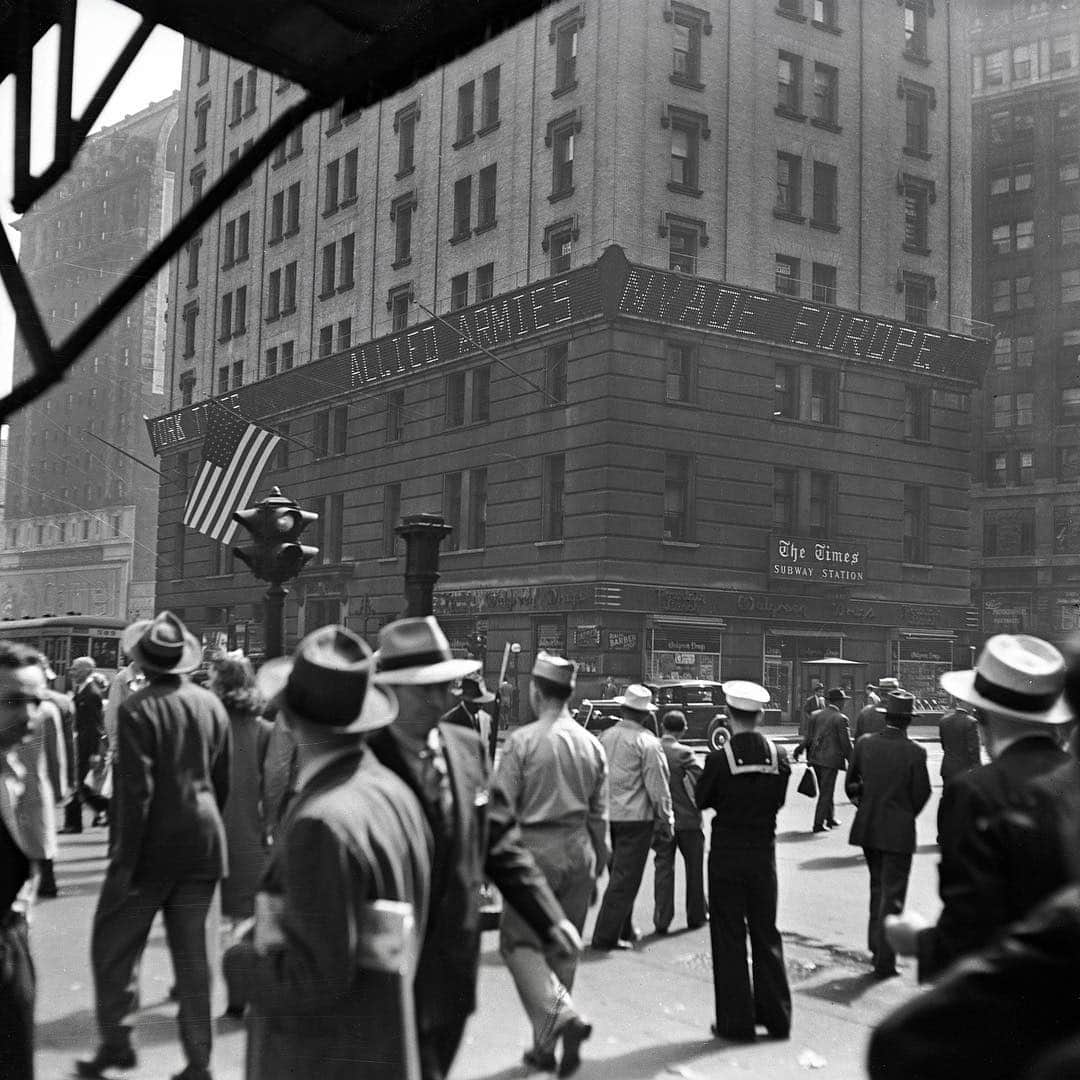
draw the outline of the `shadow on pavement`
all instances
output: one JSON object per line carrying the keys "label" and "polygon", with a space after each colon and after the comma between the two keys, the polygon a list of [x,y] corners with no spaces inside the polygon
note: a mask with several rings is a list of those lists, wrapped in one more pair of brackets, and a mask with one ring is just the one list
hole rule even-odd
{"label": "shadow on pavement", "polygon": [[806,860],[798,864],[798,869],[811,870],[825,870],[845,868],[861,864],[864,860],[864,855],[860,852],[856,854],[841,856],[825,856]]}
{"label": "shadow on pavement", "polygon": [[809,829],[804,830],[792,830],[776,833],[776,843],[804,842],[817,840],[819,836],[824,836],[824,833],[815,834]]}
{"label": "shadow on pavement", "polygon": [[939,852],[940,849],[938,844],[934,843],[925,843],[923,844],[919,844],[916,849],[916,854],[931,854]]}
{"label": "shadow on pavement", "polygon": [[[92,1055],[98,1044],[96,1024],[91,1009],[84,1008],[36,1025],[35,1030],[35,1041],[38,1049],[56,1052],[69,1052],[75,1057]],[[178,1028],[173,1009],[169,1013],[141,1012],[136,1019],[134,1029],[135,1048],[159,1045],[178,1045]],[[143,1008],[156,1008],[165,1003],[155,1002],[146,1004]]]}
{"label": "shadow on pavement", "polygon": [[884,981],[870,972],[863,972],[858,974],[828,980],[816,986],[799,988],[799,994],[842,1005],[852,1005],[859,1000],[869,991]]}

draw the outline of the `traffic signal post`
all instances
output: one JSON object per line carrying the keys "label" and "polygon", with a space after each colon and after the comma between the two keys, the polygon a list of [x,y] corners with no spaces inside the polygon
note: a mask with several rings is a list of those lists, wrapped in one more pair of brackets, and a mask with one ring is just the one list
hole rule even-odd
{"label": "traffic signal post", "polygon": [[256,578],[270,583],[265,598],[265,658],[280,657],[284,652],[284,602],[288,592],[283,583],[297,577],[305,564],[318,554],[319,548],[301,544],[298,539],[304,530],[319,519],[319,514],[301,509],[295,501],[283,495],[280,488],[274,487],[269,495],[253,507],[238,511],[233,516],[235,521],[250,532],[251,546],[233,548],[234,555],[248,566]]}

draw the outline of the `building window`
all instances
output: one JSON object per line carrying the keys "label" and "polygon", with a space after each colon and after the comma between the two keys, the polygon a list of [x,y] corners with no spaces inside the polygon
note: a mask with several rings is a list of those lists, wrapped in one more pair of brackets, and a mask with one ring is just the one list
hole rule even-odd
{"label": "building window", "polygon": [[351,316],[338,321],[337,326],[337,339],[336,348],[339,352],[347,350],[351,347],[351,325],[352,323]]}
{"label": "building window", "polygon": [[545,351],[544,364],[544,384],[548,404],[563,404],[567,402],[568,386],[568,366],[569,342],[563,341],[548,346]]}
{"label": "building window", "polygon": [[813,537],[826,537],[832,534],[835,511],[835,478],[832,474],[814,471],[809,474],[810,482],[808,532]]}
{"label": "building window", "polygon": [[315,414],[313,420],[313,429],[312,446],[316,458],[323,458],[328,456],[330,443],[330,412],[326,410]]}
{"label": "building window", "polygon": [[934,199],[934,187],[932,182],[904,174],[901,183],[904,211],[904,249],[923,255],[929,251],[929,205]]}
{"label": "building window", "polygon": [[331,431],[332,439],[329,450],[334,454],[344,454],[347,449],[348,421],[348,405],[342,405],[334,408],[331,413]]}
{"label": "building window", "polygon": [[230,126],[234,126],[240,123],[242,118],[244,99],[244,78],[241,77],[233,81],[232,88]]}
{"label": "building window", "polygon": [[930,394],[928,389],[923,387],[915,387],[908,385],[905,390],[904,437],[911,440],[928,441],[930,436]]}
{"label": "building window", "polygon": [[319,332],[318,347],[318,356],[320,359],[333,354],[333,335],[334,329],[331,323],[320,328]]}
{"label": "building window", "polygon": [[492,164],[480,170],[478,177],[477,232],[491,228],[496,224],[496,196],[497,164]]}
{"label": "building window", "polygon": [[444,474],[443,481],[443,497],[442,512],[445,523],[453,530],[443,540],[443,549],[450,551],[458,550],[462,546],[460,536],[460,527],[462,519],[462,473],[458,471]]}
{"label": "building window", "polygon": [[382,551],[384,556],[392,556],[396,553],[397,541],[397,534],[395,529],[399,522],[401,515],[401,483],[388,483],[383,486],[382,529]]}
{"label": "building window", "polygon": [[282,239],[284,232],[284,217],[285,191],[274,193],[271,199],[270,208],[270,219],[268,243],[276,243]]}
{"label": "building window", "polygon": [[556,73],[554,93],[558,94],[569,90],[576,86],[577,78],[578,31],[583,22],[579,9],[575,8],[553,24],[550,40],[555,45],[555,59]]}
{"label": "building window", "polygon": [[205,149],[207,141],[208,121],[208,115],[210,107],[210,99],[206,98],[197,103],[194,110],[195,120],[195,137],[193,150],[197,152]]}
{"label": "building window", "polygon": [[1017,455],[1018,467],[1018,483],[1025,486],[1033,484],[1035,477],[1035,458],[1034,451],[1026,450],[1020,450]]}
{"label": "building window", "polygon": [[322,247],[322,267],[320,299],[324,300],[334,294],[336,285],[337,249],[336,241]]}
{"label": "building window", "polygon": [[498,124],[500,115],[500,67],[498,66],[484,73],[482,80],[481,123],[481,135]]}
{"label": "building window", "polygon": [[673,5],[672,29],[673,33],[673,60],[672,81],[684,85],[701,86],[701,41],[703,25],[702,16]]}
{"label": "building window", "polygon": [[486,421],[490,419],[490,399],[491,365],[489,364],[473,369],[471,373],[472,381],[472,391],[471,398],[472,408],[471,419],[473,423]]}
{"label": "building window", "polygon": [[696,274],[699,243],[699,230],[693,227],[677,225],[669,225],[669,268],[688,274]]}
{"label": "building window", "polygon": [[489,299],[494,295],[494,264],[489,262],[477,268],[475,275],[475,290],[477,302]]}
{"label": "building window", "polygon": [[226,293],[221,297],[220,316],[220,328],[219,341],[227,341],[232,335],[232,307],[233,297],[232,293]]}
{"label": "building window", "polygon": [[404,433],[404,402],[405,392],[403,387],[391,390],[386,393],[386,411],[385,438],[387,443],[402,441]]}
{"label": "building window", "polygon": [[813,9],[812,21],[815,26],[833,29],[837,28],[837,0],[813,0]]}
{"label": "building window", "polygon": [[1034,554],[1034,512],[1032,508],[1020,508],[1018,509],[1001,509],[984,511],[983,520],[983,555],[1003,557]]}
{"label": "building window", "polygon": [[692,522],[691,518],[692,498],[692,464],[690,456],[678,454],[666,454],[665,459],[663,539],[674,541],[688,541],[692,539]]}
{"label": "building window", "polygon": [[338,292],[344,292],[354,287],[355,235],[351,233],[341,238],[339,242],[339,277]]}
{"label": "building window", "polygon": [[[1080,553],[1080,506],[1074,505],[1059,505],[1054,507],[1053,523],[1054,535],[1054,554],[1075,554]],[[1070,448],[1074,453],[1076,448]]]}
{"label": "building window", "polygon": [[297,157],[301,155],[303,151],[303,125],[301,124],[291,132],[287,139],[287,150],[289,159]]}
{"label": "building window", "polygon": [[353,149],[344,155],[342,160],[340,206],[348,205],[355,201],[357,196],[358,160],[358,149]]}
{"label": "building window", "polygon": [[232,389],[237,390],[243,385],[244,379],[244,360],[238,360],[232,364]]}
{"label": "building window", "polygon": [[415,203],[415,193],[411,192],[394,200],[391,207],[391,219],[394,225],[394,258],[393,265],[395,269],[407,265],[411,260],[412,220]]}
{"label": "building window", "polygon": [[198,63],[198,72],[197,85],[201,85],[209,79],[210,63],[210,50],[208,46],[203,44],[197,44],[196,47]]}
{"label": "building window", "polygon": [[444,415],[446,428],[453,428],[462,426],[465,422],[465,372],[460,371],[447,374],[445,381],[445,406]]}
{"label": "building window", "polygon": [[475,95],[475,81],[470,81],[458,88],[457,129],[455,147],[471,140],[474,134]]}
{"label": "building window", "polygon": [[278,269],[270,272],[268,276],[267,299],[267,312],[266,317],[267,321],[272,321],[280,317],[281,287],[282,270]]}
{"label": "building window", "polygon": [[257,72],[255,68],[250,68],[246,74],[244,106],[244,116],[252,114],[256,109],[257,85]]}
{"label": "building window", "polygon": [[389,294],[388,305],[392,319],[392,330],[396,332],[405,328],[408,323],[409,306],[412,299],[412,291],[411,282],[391,289]]}
{"label": "building window", "polygon": [[543,460],[542,472],[541,537],[544,541],[560,540],[564,539],[565,455],[560,453],[546,456]]}
{"label": "building window", "polygon": [[801,292],[800,269],[800,260],[796,258],[777,254],[775,258],[775,292],[790,296],[799,296]]}
{"label": "building window", "polygon": [[1080,104],[1074,96],[1058,98],[1054,120],[1054,137],[1067,137],[1071,139],[1073,134],[1080,125]]}
{"label": "building window", "polygon": [[800,156],[778,151],[776,170],[776,210],[779,214],[801,219],[801,170],[802,160]]}
{"label": "building window", "polygon": [[785,16],[802,21],[802,0],[777,0],[776,7],[776,12]]}
{"label": "building window", "polygon": [[799,414],[799,392],[798,369],[792,365],[779,363],[775,365],[774,392],[774,406],[773,413],[774,417],[797,419]]}
{"label": "building window", "polygon": [[483,549],[486,545],[487,485],[487,468],[478,468],[470,471],[469,480],[468,546],[472,549]]}
{"label": "building window", "polygon": [[[1061,390],[1060,401],[1060,410],[1063,420],[1074,420],[1080,416],[1080,388],[1070,387]],[[995,397],[995,407],[998,402]]]}
{"label": "building window", "polygon": [[904,271],[901,279],[904,295],[905,320],[916,325],[928,325],[930,305],[935,296],[933,279],[926,276]]}
{"label": "building window", "polygon": [[905,563],[926,564],[928,547],[927,540],[927,489],[921,485],[904,485],[903,492],[902,547],[902,558]]}
{"label": "building window", "polygon": [[324,177],[324,214],[329,214],[337,210],[339,202],[340,159],[336,159],[325,166]]}
{"label": "building window", "polygon": [[801,91],[802,57],[782,50],[778,54],[778,91],[777,110],[795,116],[801,117]]}
{"label": "building window", "polygon": [[820,63],[814,63],[814,119],[820,125],[835,127],[838,123],[838,70],[834,67]]}
{"label": "building window", "polygon": [[1033,403],[1034,397],[1033,393],[1026,392],[1016,394],[1016,416],[1015,420],[1016,426],[1031,426],[1033,423]]}
{"label": "building window", "polygon": [[571,269],[573,244],[578,232],[576,218],[570,218],[548,227],[545,232],[543,247],[549,256],[549,273],[553,276],[567,272]]}
{"label": "building window", "polygon": [[832,228],[837,226],[837,170],[835,166],[816,161],[813,164],[813,211],[812,224]]}
{"label": "building window", "polygon": [[189,358],[195,355],[196,330],[198,311],[198,305],[196,301],[185,306],[183,310],[184,332],[184,347],[183,354],[184,358]]}
{"label": "building window", "polygon": [[217,394],[220,396],[228,393],[229,385],[229,365],[221,365],[217,371]]}
{"label": "building window", "polygon": [[1080,213],[1070,212],[1061,215],[1059,221],[1061,247],[1080,244]]}
{"label": "building window", "polygon": [[454,189],[454,212],[452,242],[468,238],[471,234],[472,177],[467,176],[455,182]]}
{"label": "building window", "polygon": [[696,351],[692,346],[673,342],[665,342],[665,401],[671,402],[690,403],[695,396],[696,370]]}
{"label": "building window", "polygon": [[395,118],[395,130],[398,135],[398,166],[397,177],[401,178],[414,170],[415,164],[415,139],[416,125],[419,115],[417,105],[413,102],[398,112]]}
{"label": "building window", "polygon": [[900,86],[905,103],[905,152],[920,157],[928,156],[929,146],[929,111],[934,100],[933,88],[902,80]]}
{"label": "building window", "polygon": [[198,285],[199,275],[199,258],[202,241],[201,237],[195,236],[187,243],[188,261],[188,267],[187,286],[190,288]]}
{"label": "building window", "polygon": [[790,469],[775,468],[773,482],[773,529],[778,532],[793,532],[795,528],[797,500],[797,473]]}
{"label": "building window", "polygon": [[265,373],[266,377],[273,377],[277,375],[278,371],[278,346],[267,347],[265,354]]}
{"label": "building window", "polygon": [[282,307],[281,311],[283,315],[293,313],[296,309],[297,262],[286,263],[284,270],[282,297]]}
{"label": "building window", "polygon": [[575,147],[575,132],[580,129],[580,123],[577,119],[577,114],[573,113],[552,122],[547,142],[552,148],[552,197],[568,196],[573,190],[573,174]]}
{"label": "building window", "polygon": [[[1080,268],[1060,271],[1060,295],[1061,303],[1073,303],[1080,302]],[[1028,280],[1030,290],[1030,278]]]}
{"label": "building window", "polygon": [[835,372],[829,370],[814,368],[811,372],[811,381],[809,407],[809,421],[833,427],[838,423],[839,399],[839,381]]}
{"label": "building window", "polygon": [[837,294],[837,270],[835,266],[813,262],[812,267],[812,299],[816,303],[835,305]]}
{"label": "building window", "polygon": [[291,235],[299,231],[300,197],[301,184],[298,180],[288,188],[287,195],[286,222],[285,235]]}
{"label": "building window", "polygon": [[1068,185],[1076,183],[1080,180],[1080,158],[1074,156],[1060,160],[1058,171],[1058,180],[1060,185]]}
{"label": "building window", "polygon": [[194,391],[196,383],[196,377],[193,371],[189,370],[181,374],[179,380],[179,384],[181,392],[181,405],[185,406],[192,405],[194,398]]}
{"label": "building window", "polygon": [[925,59],[927,52],[927,21],[929,0],[904,0],[904,51],[915,58]]}
{"label": "building window", "polygon": [[235,291],[234,300],[234,326],[233,333],[235,337],[246,333],[247,286],[241,286]]}
{"label": "building window", "polygon": [[450,306],[452,311],[462,309],[468,305],[469,278],[468,271],[455,276],[451,279],[450,298]]}
{"label": "building window", "polygon": [[987,485],[993,487],[1005,487],[1008,481],[1008,455],[1004,452],[987,454],[986,477]]}

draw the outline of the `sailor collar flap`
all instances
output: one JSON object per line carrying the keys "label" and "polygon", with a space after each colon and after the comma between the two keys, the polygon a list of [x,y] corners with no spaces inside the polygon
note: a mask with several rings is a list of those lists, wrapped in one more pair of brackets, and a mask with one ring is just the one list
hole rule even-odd
{"label": "sailor collar flap", "polygon": [[732,748],[733,738],[726,741],[722,749],[726,757],[730,773],[734,776],[755,773],[778,775],[779,770],[777,749],[771,740],[759,735],[759,741],[767,748],[768,762],[746,762],[736,758]]}

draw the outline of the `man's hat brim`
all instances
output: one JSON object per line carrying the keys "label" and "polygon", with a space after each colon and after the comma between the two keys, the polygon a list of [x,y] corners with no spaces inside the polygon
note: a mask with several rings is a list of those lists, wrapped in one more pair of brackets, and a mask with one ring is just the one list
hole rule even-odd
{"label": "man's hat brim", "polygon": [[146,619],[137,621],[126,628],[121,637],[121,648],[144,672],[163,674],[187,674],[197,669],[202,661],[202,647],[198,639],[184,627],[183,648],[177,663],[172,665],[163,665],[158,658],[147,654],[141,647],[141,641],[154,620]]}
{"label": "man's hat brim", "polygon": [[1063,697],[1059,697],[1055,703],[1047,710],[1031,711],[1012,709],[985,697],[975,689],[976,670],[961,670],[943,673],[939,678],[940,684],[945,691],[955,697],[976,707],[984,709],[999,716],[1020,721],[1053,725],[1060,725],[1072,722],[1074,717]]}
{"label": "man's hat brim", "polygon": [[256,677],[256,688],[268,699],[268,709],[281,711],[287,718],[294,718],[339,734],[359,734],[388,726],[396,719],[398,712],[397,701],[391,691],[374,685],[373,680],[369,680],[362,707],[358,716],[346,725],[332,724],[318,718],[301,713],[289,704],[286,693],[287,683],[294,666],[293,658],[275,658],[263,664]]}
{"label": "man's hat brim", "polygon": [[[376,672],[372,681],[377,685],[428,685],[453,682],[468,675],[478,672],[482,666],[481,661],[455,658],[430,664],[413,667],[406,667]],[[375,655],[376,662],[380,659],[377,651]]]}

